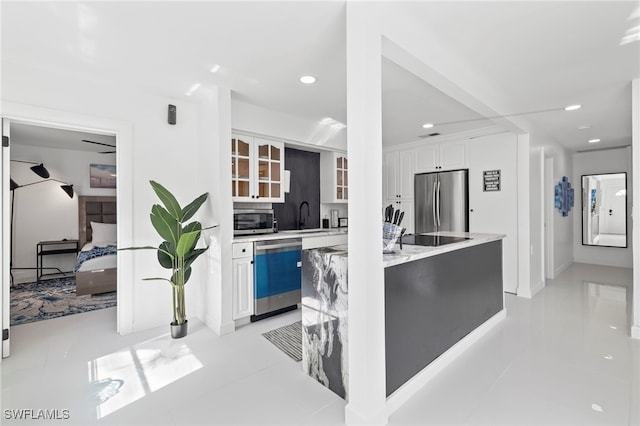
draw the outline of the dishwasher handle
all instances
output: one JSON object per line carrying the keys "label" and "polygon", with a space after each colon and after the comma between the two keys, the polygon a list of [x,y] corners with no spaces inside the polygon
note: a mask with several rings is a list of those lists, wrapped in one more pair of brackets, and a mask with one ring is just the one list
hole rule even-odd
{"label": "dishwasher handle", "polygon": [[293,249],[302,247],[302,241],[298,241],[294,242],[290,242],[274,244],[263,244],[255,243],[255,252],[260,252],[258,251],[264,252],[276,249],[289,248]]}

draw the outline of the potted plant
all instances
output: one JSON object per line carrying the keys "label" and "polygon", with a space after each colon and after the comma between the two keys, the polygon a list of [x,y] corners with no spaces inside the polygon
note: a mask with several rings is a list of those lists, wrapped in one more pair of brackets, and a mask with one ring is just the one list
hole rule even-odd
{"label": "potted plant", "polygon": [[188,323],[185,310],[185,286],[191,275],[191,264],[209,248],[196,248],[202,230],[217,227],[214,225],[203,229],[200,222],[195,221],[185,224],[199,209],[208,197],[208,193],[204,193],[183,208],[179,204],[174,196],[165,187],[154,181],[150,181],[152,188],[164,206],[155,203],[151,208],[150,219],[153,226],[158,233],[164,240],[158,247],[149,246],[125,248],[121,250],[151,249],[157,251],[157,257],[161,266],[172,271],[170,278],[145,278],[145,280],[163,280],[169,282],[172,288],[173,300],[173,320],[171,324],[171,338],[180,338],[186,336]]}

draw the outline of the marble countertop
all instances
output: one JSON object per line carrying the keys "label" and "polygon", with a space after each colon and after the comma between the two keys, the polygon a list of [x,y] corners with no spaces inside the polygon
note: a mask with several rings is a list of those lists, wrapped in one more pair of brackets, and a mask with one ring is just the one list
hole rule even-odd
{"label": "marble countertop", "polygon": [[295,238],[315,237],[320,236],[343,235],[347,235],[347,228],[331,228],[327,229],[320,228],[316,229],[294,230],[287,230],[276,233],[249,235],[235,236],[233,240],[234,243],[241,242],[249,242]]}
{"label": "marble countertop", "polygon": [[[503,234],[490,234],[459,232],[435,232],[428,235],[434,235],[471,238],[468,240],[434,247],[430,246],[424,246],[403,244],[402,250],[397,242],[394,248],[394,253],[388,254],[383,254],[383,263],[384,267],[388,267],[397,265],[428,257],[437,255],[469,247],[503,239],[507,236]],[[333,255],[342,256],[347,256],[348,252],[347,245],[341,245],[330,247],[320,248],[314,250],[332,249]]]}
{"label": "marble countertop", "polygon": [[490,234],[459,232],[435,232],[428,235],[434,235],[458,237],[466,237],[471,239],[463,241],[434,247],[403,244],[402,250],[397,242],[392,254],[383,254],[383,261],[384,267],[388,267],[404,263],[469,247],[503,239],[507,236],[503,234]]}

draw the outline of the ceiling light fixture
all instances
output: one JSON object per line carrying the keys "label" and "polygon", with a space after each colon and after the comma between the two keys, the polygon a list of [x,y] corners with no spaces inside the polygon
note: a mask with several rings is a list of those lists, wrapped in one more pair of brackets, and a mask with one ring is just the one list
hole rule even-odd
{"label": "ceiling light fixture", "polygon": [[575,104],[577,105],[571,105],[564,108],[567,111],[571,111],[576,110],[581,108],[581,105]]}
{"label": "ceiling light fixture", "polygon": [[586,130],[591,128],[591,126],[589,125],[582,125],[578,127],[578,130]]}
{"label": "ceiling light fixture", "polygon": [[217,73],[221,68],[222,67],[218,64],[214,64],[210,70],[211,73]]}
{"label": "ceiling light fixture", "polygon": [[194,92],[200,88],[201,84],[202,83],[197,83],[193,85],[192,85],[190,89],[184,94],[187,96],[191,96]]}
{"label": "ceiling light fixture", "polygon": [[597,143],[601,141],[602,140],[595,138],[597,139],[592,139],[588,140],[588,143]]}
{"label": "ceiling light fixture", "polygon": [[427,124],[423,124],[422,127],[426,129],[431,128],[435,127],[434,126],[434,124],[430,123],[425,123]]}
{"label": "ceiling light fixture", "polygon": [[316,82],[316,78],[314,76],[308,75],[306,75],[299,78],[300,82],[304,84],[312,84]]}

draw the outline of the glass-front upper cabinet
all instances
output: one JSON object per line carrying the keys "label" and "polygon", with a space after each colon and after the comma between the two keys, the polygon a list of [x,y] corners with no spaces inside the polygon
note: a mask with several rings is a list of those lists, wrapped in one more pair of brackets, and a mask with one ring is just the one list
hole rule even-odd
{"label": "glass-front upper cabinet", "polygon": [[284,143],[257,138],[233,135],[232,140],[232,193],[233,201],[252,202],[284,202],[284,195],[282,181],[282,177],[284,173]]}
{"label": "glass-front upper cabinet", "polygon": [[320,155],[321,181],[321,202],[326,203],[348,203],[348,186],[349,182],[348,169],[348,159],[344,153],[324,151]]}
{"label": "glass-front upper cabinet", "polygon": [[342,201],[348,200],[348,161],[346,156],[338,156],[336,159],[336,199]]}

